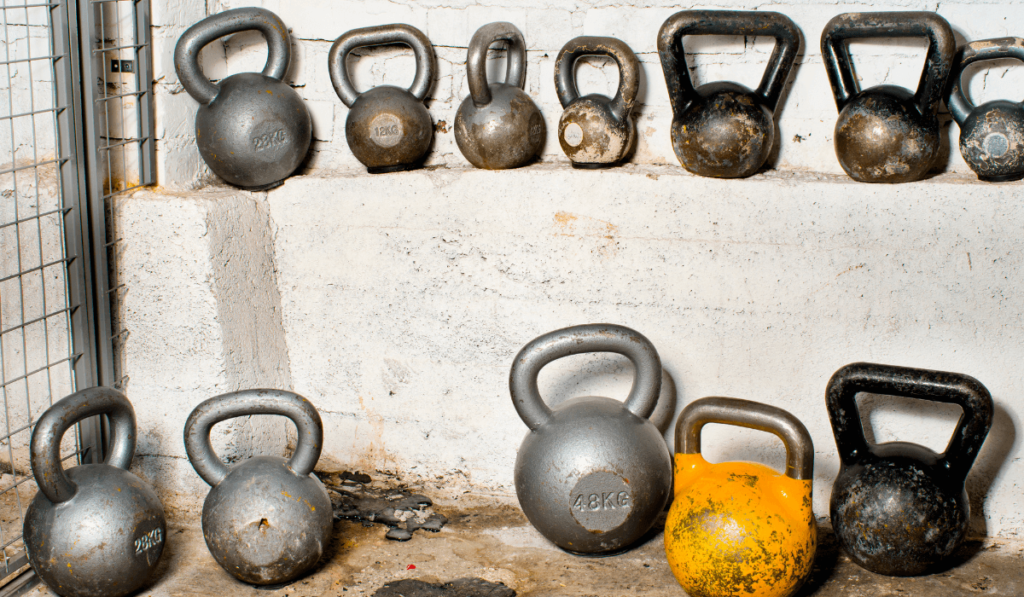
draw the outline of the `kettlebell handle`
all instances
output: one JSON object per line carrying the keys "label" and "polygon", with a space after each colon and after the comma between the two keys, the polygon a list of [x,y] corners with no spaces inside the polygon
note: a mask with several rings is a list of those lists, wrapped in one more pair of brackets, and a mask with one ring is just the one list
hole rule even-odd
{"label": "kettlebell handle", "polygon": [[940,460],[940,466],[960,481],[965,479],[991,427],[993,414],[993,403],[989,391],[975,378],[963,374],[867,363],[854,363],[837,370],[828,382],[826,393],[826,402],[840,457],[844,465],[854,465],[869,449],[862,425],[856,398],[857,393],[864,392],[912,398],[959,405],[964,411]]}
{"label": "kettlebell handle", "polygon": [[67,476],[61,464],[60,446],[63,435],[74,424],[89,417],[106,414],[110,419],[110,448],[103,464],[127,470],[132,463],[136,444],[136,421],[132,405],[122,393],[107,387],[93,387],[76,392],[62,399],[47,409],[37,422],[32,434],[30,444],[30,460],[33,473],[39,488],[52,503],[57,504],[71,499],[77,491],[77,487]]}
{"label": "kettlebell handle", "polygon": [[[961,79],[963,71],[967,66],[975,62],[1007,58],[1012,58],[1024,62],[1024,39],[1015,37],[1002,38],[976,41],[964,45],[958,51],[951,76],[951,89],[947,100],[947,104],[954,118],[958,124],[962,124],[976,107],[968,98],[962,87],[963,83]],[[1024,107],[1024,102],[1020,102],[1020,106]]]}
{"label": "kettlebell handle", "polygon": [[435,67],[435,58],[429,39],[417,28],[404,24],[392,24],[351,30],[340,36],[331,47],[328,58],[328,67],[331,80],[337,94],[346,106],[351,107],[360,96],[351,83],[346,63],[349,54],[357,48],[391,44],[403,44],[412,48],[416,62],[416,73],[412,84],[407,91],[418,100],[424,100],[432,84]]}
{"label": "kettlebell handle", "polygon": [[495,22],[483,26],[476,31],[469,44],[467,55],[467,76],[470,93],[475,107],[484,107],[492,101],[492,95],[488,86],[486,70],[486,55],[490,45],[502,40],[507,43],[507,61],[505,83],[523,89],[525,82],[526,47],[522,32],[510,22]]}
{"label": "kettlebell handle", "polygon": [[813,443],[808,431],[801,421],[785,410],[765,404],[741,399],[721,397],[707,397],[689,404],[680,414],[676,422],[675,437],[677,454],[701,454],[701,431],[706,424],[715,423],[743,427],[772,433],[782,440],[787,452],[785,475],[796,480],[810,480],[813,476],[813,462],[814,454]]}
{"label": "kettlebell handle", "polygon": [[268,57],[262,75],[281,81],[286,73],[290,59],[290,37],[286,26],[276,14],[263,8],[248,7],[228,10],[206,18],[187,29],[177,42],[174,54],[174,64],[180,82],[189,95],[202,104],[209,104],[214,100],[220,89],[203,74],[198,62],[200,51],[208,44],[227,35],[244,31],[259,30],[268,43]]}
{"label": "kettlebell handle", "polygon": [[305,477],[313,471],[321,453],[323,436],[322,421],[316,408],[306,398],[289,391],[270,389],[252,389],[227,393],[208,399],[197,406],[188,417],[184,431],[186,454],[197,472],[210,486],[215,486],[227,476],[229,469],[216,454],[212,446],[210,435],[212,428],[216,423],[236,417],[260,414],[282,415],[292,420],[296,426],[298,436],[297,445],[288,465],[298,476]]}
{"label": "kettlebell handle", "polygon": [[830,20],[822,32],[821,47],[823,59],[838,110],[842,111],[849,99],[860,91],[853,69],[847,41],[852,39],[890,37],[924,37],[928,39],[928,48],[921,78],[914,96],[914,102],[921,113],[934,115],[938,110],[953,61],[956,45],[953,33],[947,21],[934,12],[868,12],[840,14]]}
{"label": "kettlebell handle", "polygon": [[510,374],[510,391],[516,411],[532,432],[550,420],[553,411],[544,402],[539,394],[538,377],[542,368],[551,362],[566,356],[585,353],[608,352],[620,354],[629,358],[635,369],[634,380],[624,406],[635,415],[641,418],[649,418],[656,406],[661,387],[661,363],[655,347],[646,337],[627,327],[610,324],[588,324],[561,329],[543,335],[535,339],[522,348],[514,359]]}
{"label": "kettlebell handle", "polygon": [[616,94],[609,105],[612,114],[620,121],[628,117],[634,105],[639,89],[640,68],[638,59],[628,45],[620,40],[610,37],[591,37],[585,36],[572,39],[561,49],[556,61],[555,74],[556,91],[563,109],[580,97],[575,76],[575,64],[578,58],[587,55],[599,55],[611,57],[617,63],[619,72],[619,83]]}
{"label": "kettlebell handle", "polygon": [[759,11],[693,10],[679,12],[669,17],[660,28],[657,44],[667,86],[672,96],[671,100],[674,114],[678,115],[700,98],[693,84],[686,61],[682,38],[688,35],[717,35],[772,36],[776,43],[756,92],[770,112],[774,112],[782,90],[793,66],[800,43],[800,31],[792,20],[777,12]]}

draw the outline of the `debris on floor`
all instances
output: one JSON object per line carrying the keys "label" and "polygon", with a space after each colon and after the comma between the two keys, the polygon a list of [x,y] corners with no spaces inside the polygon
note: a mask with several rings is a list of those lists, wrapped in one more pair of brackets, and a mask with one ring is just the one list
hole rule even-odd
{"label": "debris on floor", "polygon": [[390,527],[385,538],[398,541],[408,541],[416,530],[421,529],[437,533],[448,522],[446,517],[432,511],[433,501],[424,495],[414,493],[404,488],[376,484],[368,474],[346,472],[339,473],[318,473],[331,498],[335,518],[361,521],[366,527],[378,522]]}
{"label": "debris on floor", "polygon": [[479,578],[461,578],[450,582],[434,584],[414,579],[405,579],[385,584],[373,594],[373,597],[516,597],[516,592],[502,583],[492,583]]}

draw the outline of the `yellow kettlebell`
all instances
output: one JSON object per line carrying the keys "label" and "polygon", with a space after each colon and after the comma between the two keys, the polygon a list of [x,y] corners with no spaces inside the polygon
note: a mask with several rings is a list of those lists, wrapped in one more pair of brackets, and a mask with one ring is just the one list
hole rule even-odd
{"label": "yellow kettlebell", "polygon": [[[675,434],[676,439],[674,498],[666,523],[664,536],[667,559],[676,578],[691,597],[787,597],[797,592],[811,571],[817,544],[816,522],[812,510],[813,443],[804,425],[790,413],[776,407],[740,399],[711,397],[694,401],[679,414]],[[701,455],[701,430],[707,423],[720,423],[772,432],[784,442],[787,452],[786,473],[781,474],[762,464],[743,462],[708,463]]]}

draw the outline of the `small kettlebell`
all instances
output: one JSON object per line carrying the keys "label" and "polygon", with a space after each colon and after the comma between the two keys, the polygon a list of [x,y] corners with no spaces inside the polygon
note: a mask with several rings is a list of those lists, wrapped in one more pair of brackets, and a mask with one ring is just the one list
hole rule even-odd
{"label": "small kettlebell", "polygon": [[[654,412],[661,386],[661,362],[650,340],[630,328],[607,324],[591,324],[562,329],[540,336],[525,346],[514,359],[510,375],[510,391],[516,411],[530,429],[517,454],[514,477],[518,500],[528,519],[545,537],[563,549],[578,554],[607,554],[625,549],[646,533],[654,524],[670,497],[672,477],[671,457],[663,437],[648,417]],[[628,356],[637,372],[626,403],[603,397],[581,397],[570,399],[552,410],[540,398],[537,382],[539,371],[547,364],[565,356],[593,352],[610,352]]]}
{"label": "small kettlebell", "polygon": [[[840,544],[854,562],[875,573],[893,576],[912,576],[934,571],[960,544],[967,534],[970,512],[965,480],[992,424],[993,404],[988,390],[974,378],[961,374],[855,362],[838,370],[828,382],[826,402],[841,461],[841,468],[833,487],[830,508],[833,529]],[[855,397],[859,391],[960,405],[963,412],[945,452],[938,455],[922,445],[907,442],[867,443]]]}
{"label": "small kettlebell", "polygon": [[[264,190],[275,187],[298,168],[307,155],[312,140],[312,122],[304,102],[292,88],[282,81],[290,61],[290,38],[286,26],[274,13],[262,8],[249,7],[228,10],[202,20],[185,31],[175,46],[174,64],[180,82],[189,95],[200,103],[195,122],[197,146],[203,159],[213,172],[230,184],[253,190]],[[268,42],[268,59],[262,73],[238,73],[214,84],[203,75],[198,60],[201,49],[222,36],[249,30],[258,30]]]}
{"label": "small kettlebell", "polygon": [[[128,471],[134,456],[136,440],[136,423],[132,405],[121,392],[105,387],[94,387],[71,394],[51,406],[36,423],[30,442],[30,462],[39,490],[26,510],[23,533],[28,559],[36,573],[54,592],[65,597],[119,597],[132,593],[144,585],[156,567],[164,547],[166,524],[162,505],[153,490],[143,481]],[[110,450],[103,464],[83,464],[65,471],[61,465],[61,438],[78,421],[102,414],[108,415],[110,423]]]}
{"label": "small kettlebell", "polygon": [[[722,178],[749,177],[764,165],[773,146],[775,137],[774,111],[794,63],[800,39],[799,30],[789,18],[776,12],[752,11],[692,10],[675,13],[664,22],[658,35],[658,50],[671,100],[674,116],[671,129],[673,147],[681,164],[689,171],[702,176]],[[758,88],[755,92],[734,82],[715,82],[694,88],[687,66],[682,38],[688,35],[770,35],[777,41]]]}
{"label": "small kettlebell", "polygon": [[[351,30],[336,39],[329,53],[328,62],[331,81],[340,99],[350,109],[346,122],[346,138],[355,157],[366,166],[369,173],[381,173],[407,170],[418,166],[424,159],[430,147],[433,135],[433,124],[423,101],[432,85],[435,68],[435,59],[430,40],[417,28],[402,23]],[[349,77],[346,61],[350,53],[358,48],[398,43],[412,47],[416,60],[416,74],[409,90],[389,85],[382,85],[362,93],[356,92]]]}
{"label": "small kettlebell", "polygon": [[[955,53],[955,38],[946,20],[933,12],[843,13],[830,20],[823,31],[821,41],[823,59],[839,112],[834,134],[835,151],[840,164],[850,177],[861,182],[901,183],[920,179],[935,161],[939,148],[939,124],[936,116]],[[922,75],[916,93],[896,85],[880,85],[861,91],[854,72],[846,42],[851,39],[921,35],[929,40],[929,44]]]}
{"label": "small kettlebell", "polygon": [[[456,114],[454,136],[460,150],[469,162],[478,168],[498,170],[520,167],[530,162],[542,149],[546,134],[546,126],[540,111],[532,100],[523,90],[526,74],[526,47],[522,34],[512,23],[496,22],[484,26],[477,30],[470,42],[467,54],[467,71],[470,96],[464,99]],[[486,56],[488,48],[497,41],[506,41],[508,49],[505,83],[488,84],[486,77]]]}
{"label": "small kettlebell", "polygon": [[981,180],[995,182],[1024,179],[1024,102],[1018,103],[1002,100],[988,102],[979,107],[975,107],[964,92],[961,79],[963,71],[968,65],[979,61],[1012,58],[1024,61],[1024,39],[1012,37],[971,42],[960,48],[951,77],[951,90],[946,102],[960,129],[959,145],[962,157]]}
{"label": "small kettlebell", "polygon": [[[740,399],[712,397],[694,401],[680,413],[675,430],[675,496],[666,521],[664,538],[667,558],[674,575],[688,594],[721,597],[788,597],[798,590],[812,570],[817,544],[817,525],[811,507],[814,446],[807,429],[790,413],[772,406]],[[786,447],[787,459],[785,475],[761,464],[746,462],[709,463],[701,456],[701,430],[708,423],[732,425],[769,432],[780,438]]]}
{"label": "small kettlebell", "polygon": [[[282,390],[256,389],[228,393],[211,398],[198,405],[188,418],[184,430],[186,453],[195,470],[212,488],[205,500],[202,513],[203,534],[210,553],[225,570],[240,580],[257,585],[284,583],[297,578],[317,564],[329,543],[334,522],[331,502],[321,482],[312,473],[322,449],[322,422],[316,409],[308,400],[294,393]],[[210,438],[211,429],[216,423],[232,418],[257,414],[274,414],[286,416],[294,422],[298,433],[297,445],[290,461],[279,457],[256,456],[227,468],[214,453]]]}
{"label": "small kettlebell", "polygon": [[[558,136],[561,147],[574,166],[582,168],[598,168],[610,166],[622,160],[632,148],[635,141],[635,125],[630,117],[639,88],[639,63],[634,53],[623,41],[609,37],[578,37],[569,41],[559,52],[555,67],[555,86],[561,105],[565,108],[559,122]],[[576,59],[586,55],[601,55],[610,57],[616,61],[619,71],[619,85],[614,99],[596,93],[580,97],[574,74]]]}

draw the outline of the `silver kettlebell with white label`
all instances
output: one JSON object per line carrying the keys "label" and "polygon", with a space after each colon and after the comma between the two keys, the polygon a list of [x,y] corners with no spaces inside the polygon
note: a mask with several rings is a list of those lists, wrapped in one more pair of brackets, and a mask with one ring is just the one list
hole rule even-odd
{"label": "silver kettlebell with white label", "polygon": [[[517,412],[530,429],[519,450],[514,475],[517,494],[522,509],[535,528],[561,548],[577,554],[602,555],[626,549],[651,529],[670,498],[672,485],[672,461],[665,439],[648,418],[654,410],[660,393],[662,374],[659,356],[649,340],[632,329],[612,324],[589,324],[562,329],[541,336],[526,345],[515,358],[510,373],[510,392]],[[625,403],[605,397],[575,397],[552,409],[543,402],[538,389],[538,374],[545,365],[564,356],[594,352],[610,352],[627,356],[635,368],[635,379]]]}
{"label": "silver kettlebell with white label", "polygon": [[[423,161],[431,145],[434,126],[423,102],[433,81],[435,58],[429,39],[417,28],[402,23],[351,30],[339,37],[332,46],[328,59],[329,74],[337,94],[344,104],[350,108],[346,123],[346,137],[350,148],[357,159],[366,166],[370,173],[394,172],[416,167]],[[416,71],[412,85],[407,90],[389,85],[382,85],[361,93],[356,91],[350,80],[346,60],[354,49],[388,44],[404,44],[412,48],[416,58]]]}

